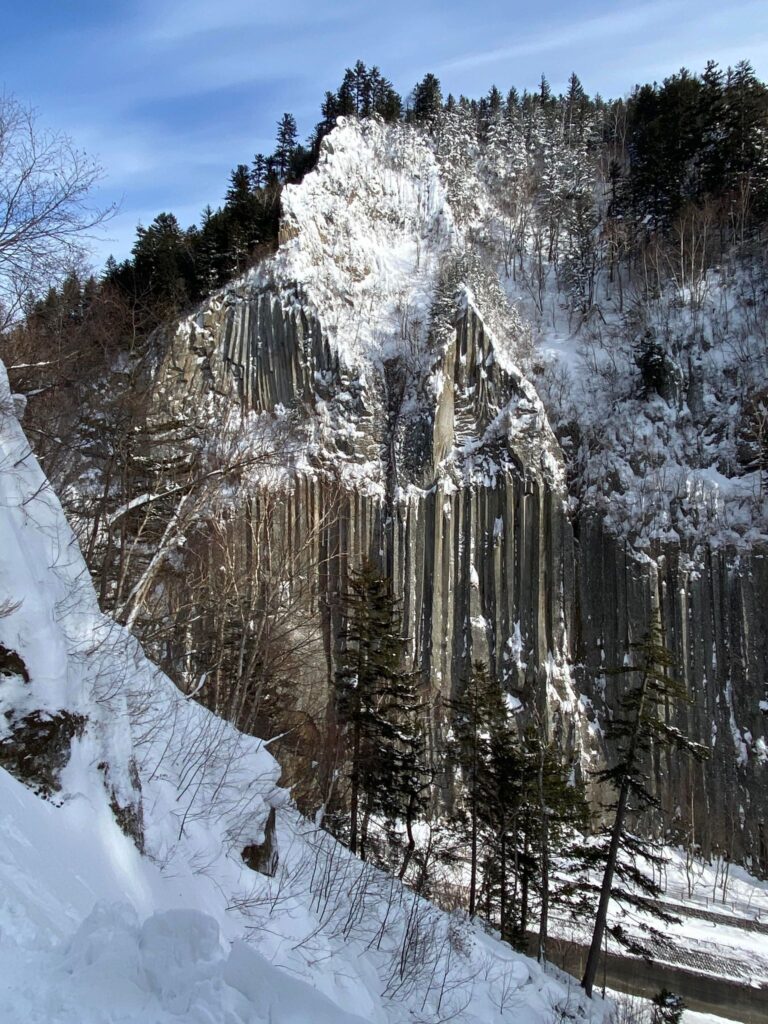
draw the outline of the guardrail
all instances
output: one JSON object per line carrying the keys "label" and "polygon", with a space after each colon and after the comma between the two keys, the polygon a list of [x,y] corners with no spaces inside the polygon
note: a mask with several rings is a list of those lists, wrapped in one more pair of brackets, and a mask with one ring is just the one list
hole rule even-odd
{"label": "guardrail", "polygon": [[702,907],[713,912],[721,909],[729,911],[736,916],[744,916],[762,923],[768,923],[768,908],[755,905],[750,901],[710,896],[696,891],[690,894],[687,886],[671,884],[665,887],[663,896],[667,899],[672,898],[684,903]]}

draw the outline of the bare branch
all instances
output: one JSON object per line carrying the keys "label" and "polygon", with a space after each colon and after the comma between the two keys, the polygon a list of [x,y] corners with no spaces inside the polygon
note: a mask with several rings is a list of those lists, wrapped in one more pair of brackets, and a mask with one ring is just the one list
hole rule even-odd
{"label": "bare branch", "polygon": [[100,166],[76,147],[67,135],[38,127],[34,111],[21,105],[12,95],[0,95],[0,331],[6,330],[19,319],[29,298],[60,279],[82,260],[93,231],[114,214],[115,206],[97,210],[89,204],[89,194],[102,175]]}

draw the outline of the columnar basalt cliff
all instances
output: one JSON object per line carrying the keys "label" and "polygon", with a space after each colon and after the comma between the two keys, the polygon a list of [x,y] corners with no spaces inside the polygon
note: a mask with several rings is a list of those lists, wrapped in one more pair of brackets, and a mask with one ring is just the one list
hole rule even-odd
{"label": "columnar basalt cliff", "polygon": [[577,550],[578,596],[577,632],[573,649],[577,686],[599,706],[611,696],[600,666],[620,664],[631,640],[640,636],[651,620],[660,624],[692,703],[678,712],[680,727],[709,749],[709,759],[697,765],[658,751],[653,761],[657,794],[670,819],[679,823],[679,836],[694,839],[707,852],[714,850],[751,862],[761,872],[768,870],[768,763],[766,737],[765,681],[768,676],[768,640],[765,603],[768,592],[768,552],[758,549],[749,553],[706,549],[695,564],[678,545],[666,545],[650,557],[640,558],[614,538],[594,515],[580,519]]}
{"label": "columnar basalt cliff", "polygon": [[[361,428],[351,443],[348,431],[329,429],[322,441],[308,446],[311,465],[297,470],[286,490],[282,530],[288,531],[292,523],[310,533],[313,519],[327,524],[318,542],[335,563],[325,569],[324,606],[333,608],[348,567],[366,554],[381,562],[393,574],[402,597],[405,635],[410,639],[413,662],[436,687],[450,693],[473,657],[491,661],[508,691],[530,698],[547,674],[547,659],[562,669],[566,659],[568,624],[573,618],[573,545],[561,464],[543,410],[529,383],[495,364],[493,342],[475,308],[460,295],[449,340],[436,355],[429,378],[440,381],[439,393],[422,388],[421,404],[400,414],[387,407],[387,377],[396,376],[395,360],[354,400],[349,397],[355,374],[332,355],[315,318],[294,304],[287,308],[270,289],[246,288],[185,324],[170,346],[164,371],[196,396],[215,386],[227,390],[233,400],[263,413],[279,404],[298,413],[297,430],[317,423],[342,392],[345,416],[351,406]],[[336,516],[323,516],[325,502],[340,503]]]}
{"label": "columnar basalt cliff", "polygon": [[[296,444],[287,460],[273,529],[305,555],[312,579],[310,604],[323,641],[303,669],[305,677],[331,679],[348,570],[368,555],[390,571],[400,597],[408,653],[430,693],[455,694],[472,659],[485,659],[522,715],[536,705],[551,734],[588,769],[608,757],[600,725],[623,684],[609,670],[624,664],[631,645],[658,622],[677,657],[691,700],[680,724],[712,753],[703,765],[689,765],[666,752],[654,756],[657,794],[682,836],[768,871],[767,647],[768,564],[764,552],[698,548],[695,559],[670,542],[640,556],[592,511],[574,509],[569,499],[562,453],[534,388],[514,364],[515,344],[516,323],[483,308],[461,272],[458,237],[430,151],[403,132],[394,142],[381,126],[343,127],[327,139],[319,170],[285,197],[284,244],[275,259],[214,297],[169,340],[158,388],[174,402],[198,402],[210,391],[225,397],[235,409],[289,421]],[[386,242],[373,253],[353,233],[368,188],[366,234]],[[376,178],[360,176],[361,154],[379,164]],[[336,204],[324,209],[316,197],[324,188]]]}

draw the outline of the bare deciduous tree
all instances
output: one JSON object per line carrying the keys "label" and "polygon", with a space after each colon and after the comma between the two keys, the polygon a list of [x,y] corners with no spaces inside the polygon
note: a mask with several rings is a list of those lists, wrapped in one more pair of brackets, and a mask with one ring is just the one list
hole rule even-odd
{"label": "bare deciduous tree", "polygon": [[0,331],[6,330],[23,312],[26,299],[60,278],[81,260],[90,234],[114,212],[114,208],[98,209],[90,204],[89,195],[102,174],[99,165],[76,147],[69,136],[39,127],[34,110],[25,107],[12,96],[2,95],[0,99]]}

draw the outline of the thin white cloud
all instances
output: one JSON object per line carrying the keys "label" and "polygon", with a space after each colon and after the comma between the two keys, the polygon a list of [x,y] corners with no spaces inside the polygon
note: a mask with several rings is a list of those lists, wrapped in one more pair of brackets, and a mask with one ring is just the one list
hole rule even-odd
{"label": "thin white cloud", "polygon": [[614,52],[600,65],[598,82],[585,80],[586,87],[605,89],[607,84],[619,83],[618,93],[625,93],[635,84],[645,81],[660,81],[684,67],[700,73],[708,60],[715,60],[723,69],[745,59],[751,62],[759,78],[768,78],[768,5],[761,1],[733,5],[728,9],[701,9],[696,20],[669,26],[663,34],[638,38],[629,49]]}
{"label": "thin white cloud", "polygon": [[196,37],[253,28],[263,37],[277,28],[292,28],[297,34],[307,25],[332,22],[347,23],[356,10],[351,4],[336,4],[331,11],[328,5],[319,4],[314,0],[285,0],[279,4],[268,4],[252,0],[227,0],[216,2],[209,0],[178,0],[159,8],[153,3],[147,5],[141,34],[143,41],[157,44],[175,46]]}
{"label": "thin white cloud", "polygon": [[560,24],[531,36],[521,38],[518,42],[499,48],[464,55],[445,62],[439,66],[439,70],[459,70],[479,67],[511,59],[534,56],[586,43],[593,44],[627,35],[658,24],[660,20],[669,20],[677,16],[685,5],[681,0],[662,0],[658,2],[627,10],[613,12],[564,25]]}
{"label": "thin white cloud", "polygon": [[310,131],[323,91],[336,85],[345,67],[358,57],[381,66],[403,92],[430,69],[439,72],[445,90],[479,96],[497,74],[500,84],[534,88],[542,70],[558,90],[575,68],[588,91],[623,95],[637,82],[664,78],[683,65],[698,71],[710,57],[725,65],[746,57],[762,79],[768,78],[768,2],[761,0],[687,0],[612,0],[579,0],[579,13],[567,9],[565,0],[543,0],[532,8],[504,0],[477,0],[477,16],[469,21],[458,0],[390,0],[389,7],[351,0],[287,0],[277,5],[258,0],[137,0],[133,5],[116,5],[109,18],[94,22],[74,17],[66,30],[41,31],[34,44],[16,48],[6,39],[3,75],[8,86],[40,107],[46,121],[69,133],[101,162],[108,174],[101,193],[108,199],[125,196],[120,220],[109,225],[117,254],[126,254],[137,219],[149,222],[160,208],[188,211],[193,220],[206,201],[219,202],[231,167],[272,146],[275,121],[286,108],[298,116],[301,132]]}

